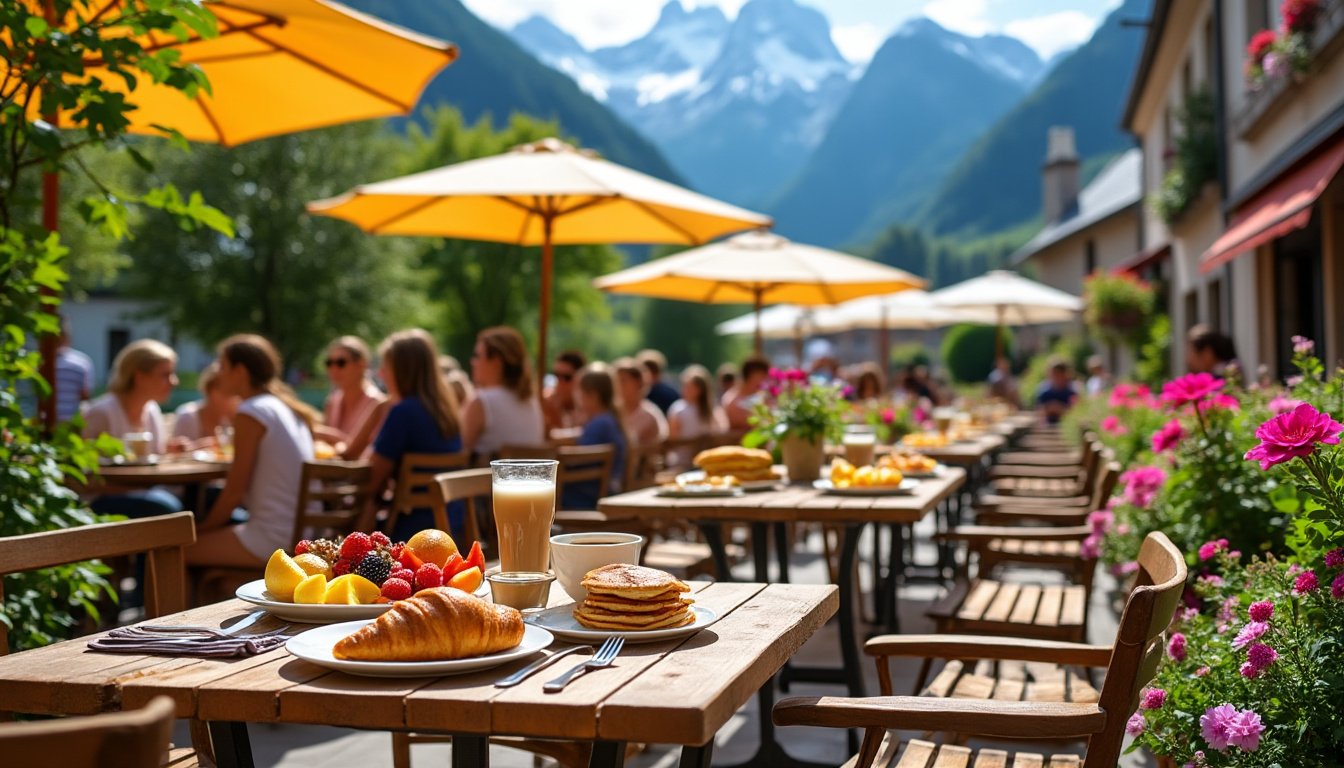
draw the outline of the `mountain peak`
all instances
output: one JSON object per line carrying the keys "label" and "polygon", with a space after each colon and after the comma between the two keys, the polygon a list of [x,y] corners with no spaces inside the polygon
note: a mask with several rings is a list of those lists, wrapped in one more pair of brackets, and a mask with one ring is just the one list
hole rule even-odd
{"label": "mountain peak", "polygon": [[726,27],[727,19],[723,12],[718,6],[712,5],[697,6],[688,10],[680,0],[670,0],[661,9],[658,21],[654,24],[654,29],[669,24],[676,24],[685,22],[689,20],[699,20],[712,23],[721,21]]}
{"label": "mountain peak", "polygon": [[585,49],[575,38],[544,15],[533,14],[514,26],[509,34],[531,51],[543,50],[553,54],[564,55],[574,55],[584,53]]}
{"label": "mountain peak", "polygon": [[1046,66],[1037,53],[1017,38],[996,33],[973,37],[948,29],[928,17],[915,17],[906,21],[888,39],[887,44],[895,44],[898,39],[912,39],[927,40],[972,61],[987,71],[1022,85],[1032,85],[1046,72]]}

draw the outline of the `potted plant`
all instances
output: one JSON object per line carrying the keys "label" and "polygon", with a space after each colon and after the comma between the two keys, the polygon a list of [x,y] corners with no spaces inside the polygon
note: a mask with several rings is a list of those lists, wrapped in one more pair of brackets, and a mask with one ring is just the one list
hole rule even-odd
{"label": "potted plant", "polygon": [[1141,342],[1155,309],[1156,297],[1152,286],[1131,273],[1122,271],[1113,273],[1098,271],[1085,281],[1085,319],[1089,327],[1096,333],[1109,341],[1133,345]]}
{"label": "potted plant", "polygon": [[810,379],[804,370],[793,369],[784,371],[772,370],[765,388],[766,397],[756,404],[750,422],[753,428],[742,441],[749,447],[772,446],[777,449],[792,482],[811,482],[819,477],[825,455],[824,448],[826,440],[838,441],[841,435],[847,406],[840,386]]}

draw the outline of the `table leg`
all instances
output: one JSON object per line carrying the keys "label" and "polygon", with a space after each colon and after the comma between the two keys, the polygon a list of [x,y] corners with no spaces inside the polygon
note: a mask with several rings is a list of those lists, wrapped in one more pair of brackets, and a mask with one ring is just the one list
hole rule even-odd
{"label": "table leg", "polygon": [[839,608],[837,616],[840,626],[842,661],[850,697],[864,697],[864,684],[861,666],[862,660],[859,651],[855,628],[855,608],[858,590],[858,586],[853,577],[855,559],[864,524],[847,524],[842,545],[839,578]]}
{"label": "table leg", "polygon": [[715,522],[703,522],[698,525],[701,533],[710,549],[719,580],[727,582],[734,581],[728,561],[726,549],[723,537],[723,529],[722,524]]}
{"label": "table leg", "polygon": [[476,734],[452,734],[451,761],[452,768],[489,768],[489,737]]}
{"label": "table leg", "polygon": [[904,526],[893,524],[891,533],[892,537],[890,552],[889,573],[889,587],[890,593],[885,604],[886,618],[885,628],[888,633],[900,633],[900,628],[897,585],[895,579],[897,574],[904,573]]}
{"label": "table leg", "polygon": [[682,747],[678,768],[711,768],[714,743],[712,738],[707,744],[700,746],[691,746],[687,745]]}
{"label": "table leg", "polygon": [[[790,551],[787,523],[782,522],[773,523],[773,533],[779,572],[778,583],[790,583],[789,567]],[[766,583],[763,579],[762,583]]]}
{"label": "table leg", "polygon": [[754,566],[755,570],[755,582],[760,583],[769,583],[769,524],[762,522],[752,522],[750,526],[752,541]]}
{"label": "table leg", "polygon": [[220,722],[216,721],[207,724],[216,763],[219,768],[253,768],[254,764],[246,722]]}
{"label": "table leg", "polygon": [[622,768],[625,762],[626,742],[598,741],[594,743],[589,762],[589,768]]}

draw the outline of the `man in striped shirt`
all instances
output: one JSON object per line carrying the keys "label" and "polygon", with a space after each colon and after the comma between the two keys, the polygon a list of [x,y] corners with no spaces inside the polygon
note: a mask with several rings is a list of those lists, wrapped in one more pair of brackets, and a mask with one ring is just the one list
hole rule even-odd
{"label": "man in striped shirt", "polygon": [[94,373],[92,360],[88,355],[70,347],[68,324],[63,320],[60,339],[60,345],[55,364],[55,394],[57,418],[60,422],[67,421],[79,412],[80,404],[90,397],[94,382]]}

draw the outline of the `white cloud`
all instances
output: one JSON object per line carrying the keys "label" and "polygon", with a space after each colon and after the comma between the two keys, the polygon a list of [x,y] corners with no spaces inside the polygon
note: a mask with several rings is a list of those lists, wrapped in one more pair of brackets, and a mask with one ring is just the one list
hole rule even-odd
{"label": "white cloud", "polygon": [[923,7],[923,14],[947,29],[971,36],[980,36],[995,30],[988,17],[988,0],[932,0]]}
{"label": "white cloud", "polygon": [[1087,41],[1101,21],[1101,17],[1094,18],[1078,11],[1064,11],[1057,13],[1011,21],[1004,26],[1004,32],[1021,40],[1036,51],[1044,60],[1057,53],[1077,46]]}
{"label": "white cloud", "polygon": [[[507,29],[533,15],[541,14],[572,35],[588,49],[625,43],[646,33],[655,22],[666,0],[464,0],[465,5],[478,16],[497,27]],[[680,0],[685,8],[717,4],[731,18],[747,0]]]}
{"label": "white cloud", "polygon": [[886,32],[874,24],[867,22],[861,22],[857,24],[842,26],[833,26],[831,34],[832,40],[843,56],[853,64],[866,64],[871,59],[886,37]]}

